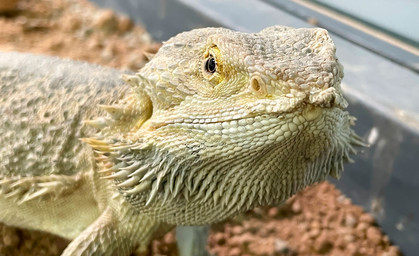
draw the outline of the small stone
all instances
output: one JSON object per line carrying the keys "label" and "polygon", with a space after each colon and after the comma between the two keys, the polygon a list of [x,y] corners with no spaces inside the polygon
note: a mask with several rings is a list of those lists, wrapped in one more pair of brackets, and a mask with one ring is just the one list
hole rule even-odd
{"label": "small stone", "polygon": [[394,246],[390,246],[388,251],[382,254],[382,256],[397,256],[401,255],[400,251],[398,247],[393,245]]}
{"label": "small stone", "polygon": [[358,254],[363,255],[367,254],[367,249],[365,247],[361,247],[360,249],[359,247],[359,253],[356,255],[360,255]]}
{"label": "small stone", "polygon": [[15,247],[19,244],[20,240],[18,234],[17,236],[16,232],[8,232],[3,238],[3,242],[5,246],[10,247]]}
{"label": "small stone", "polygon": [[351,199],[349,198],[345,198],[342,203],[344,205],[351,205],[352,203]]}
{"label": "small stone", "polygon": [[347,196],[341,195],[337,198],[337,200],[339,203],[343,203],[345,201],[346,197]]}
{"label": "small stone", "polygon": [[117,18],[115,14],[112,10],[106,10],[101,12],[94,22],[93,25],[95,28],[100,30],[108,34],[110,34],[114,32],[118,27],[118,22]]}
{"label": "small stone", "polygon": [[382,239],[381,238],[381,233],[379,229],[376,227],[372,226],[367,229],[366,234],[367,238],[373,242],[375,244],[380,244]]}
{"label": "small stone", "polygon": [[120,33],[124,33],[132,29],[134,25],[132,21],[129,17],[125,16],[123,16],[119,18],[118,25],[118,30]]}
{"label": "small stone", "polygon": [[317,253],[321,254],[325,254],[329,252],[333,247],[333,243],[328,239],[325,233],[322,233],[316,240],[314,244],[314,248]]}
{"label": "small stone", "polygon": [[252,234],[256,234],[257,233],[259,229],[258,227],[254,225],[249,223],[250,224],[246,226],[245,229],[247,231]]}
{"label": "small stone", "polygon": [[286,226],[281,226],[283,236],[282,234],[282,237],[287,240],[291,239],[292,235],[294,231],[292,227]]}
{"label": "small stone", "polygon": [[362,222],[369,224],[373,224],[375,222],[373,217],[369,214],[367,213],[362,214],[359,218],[359,221]]}
{"label": "small stone", "polygon": [[226,243],[226,239],[224,234],[222,233],[216,233],[213,237],[216,244],[219,245],[224,245]]}
{"label": "small stone", "polygon": [[33,241],[29,240],[24,240],[22,245],[21,248],[24,248],[26,250],[32,250],[33,248]]}
{"label": "small stone", "polygon": [[348,243],[343,239],[345,238],[341,236],[337,236],[336,239],[333,240],[333,243],[336,248],[340,248],[342,249],[346,247]]}
{"label": "small stone", "polygon": [[284,254],[288,253],[289,249],[288,244],[287,242],[282,240],[278,238],[274,240],[274,248],[276,253],[279,253]]}
{"label": "small stone", "polygon": [[294,203],[293,203],[291,208],[293,213],[297,214],[301,213],[301,205],[299,201],[297,200],[295,200]]}
{"label": "small stone", "polygon": [[249,233],[245,233],[239,236],[241,244],[242,245],[246,246],[253,241],[254,241],[255,237],[251,234]]}
{"label": "small stone", "polygon": [[361,232],[365,232],[367,229],[369,225],[367,223],[363,222],[362,222],[358,224],[356,228],[357,231]]}
{"label": "small stone", "polygon": [[232,234],[237,235],[239,235],[243,233],[244,231],[242,226],[234,226],[232,229]]}
{"label": "small stone", "polygon": [[66,15],[68,16],[63,17],[62,24],[63,24],[62,26],[64,30],[69,32],[73,32],[79,29],[80,28],[82,23],[79,17],[71,15]]}
{"label": "small stone", "polygon": [[304,222],[302,222],[298,224],[298,228],[299,228],[301,232],[305,232],[310,230],[310,225],[309,227],[308,223]]}
{"label": "small stone", "polygon": [[264,217],[265,216],[265,212],[264,209],[263,209],[259,207],[260,208],[254,208],[253,211],[256,215],[256,216],[260,217]]}
{"label": "small stone", "polygon": [[347,245],[345,253],[346,255],[355,256],[359,255],[359,253],[357,245],[353,243],[351,243]]}
{"label": "small stone", "polygon": [[250,253],[253,255],[273,255],[275,251],[274,238],[272,237],[268,237],[270,238],[262,239],[258,239],[254,240],[251,244],[248,245],[249,254]]}
{"label": "small stone", "polygon": [[46,44],[47,48],[53,51],[58,51],[62,49],[65,45],[64,39],[60,39],[62,40],[51,41],[47,43]]}
{"label": "small stone", "polygon": [[102,50],[101,55],[102,60],[106,61],[110,61],[116,56],[117,52],[117,50],[114,45],[108,44],[105,49]]}
{"label": "small stone", "polygon": [[311,230],[310,229],[309,236],[311,238],[315,238],[319,236],[320,234],[320,229],[316,228]]}
{"label": "small stone", "polygon": [[309,221],[308,222],[312,220],[313,218],[313,214],[307,211],[305,211],[304,214],[305,221]]}
{"label": "small stone", "polygon": [[270,233],[270,231],[265,228],[261,228],[260,230],[259,228],[258,234],[260,237],[265,238],[269,237]]}
{"label": "small stone", "polygon": [[4,12],[11,11],[15,10],[19,1],[20,0],[1,0],[0,3],[0,12]]}
{"label": "small stone", "polygon": [[241,255],[241,251],[240,248],[236,247],[231,249],[230,250],[228,255],[235,256],[239,256]]}
{"label": "small stone", "polygon": [[314,229],[320,229],[321,227],[320,222],[316,220],[314,221],[312,221],[310,225],[311,228]]}
{"label": "small stone", "polygon": [[137,70],[141,68],[146,63],[144,55],[141,53],[133,52],[129,54],[129,55],[127,58],[125,68],[133,70]]}
{"label": "small stone", "polygon": [[301,243],[306,244],[312,243],[311,242],[310,237],[308,233],[304,233],[301,238]]}
{"label": "small stone", "polygon": [[150,53],[158,53],[156,52],[160,49],[161,45],[162,44],[158,43],[150,42],[149,45],[147,45],[146,49],[143,51]]}
{"label": "small stone", "polygon": [[232,227],[230,223],[226,223],[224,226],[224,232],[229,235],[233,234],[232,233]]}
{"label": "small stone", "polygon": [[355,217],[350,213],[349,213],[345,215],[345,226],[350,227],[352,228],[353,226],[354,228],[357,223],[357,221]]}
{"label": "small stone", "polygon": [[92,37],[94,36],[90,37],[87,45],[88,49],[92,50],[99,49],[103,47],[103,45],[99,38],[97,37]]}
{"label": "small stone", "polygon": [[344,234],[344,238],[343,236],[345,242],[348,244],[353,242],[354,240],[355,242],[355,237],[351,234],[346,234],[345,236]]}
{"label": "small stone", "polygon": [[266,222],[265,227],[268,232],[269,233],[271,234],[276,232],[277,227],[277,223],[276,223],[272,221],[267,223]]}
{"label": "small stone", "polygon": [[268,212],[268,216],[272,218],[276,217],[277,216],[279,211],[277,207],[273,207],[269,209]]}

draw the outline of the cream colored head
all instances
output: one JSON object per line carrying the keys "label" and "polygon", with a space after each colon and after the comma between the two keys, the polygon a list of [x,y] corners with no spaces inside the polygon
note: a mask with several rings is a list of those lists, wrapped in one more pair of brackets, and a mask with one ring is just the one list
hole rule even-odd
{"label": "cream colored head", "polygon": [[[256,115],[254,107],[264,105],[270,105],[273,109],[267,112],[286,112],[300,104],[309,103],[325,106],[334,106],[338,104],[345,108],[346,102],[342,99],[339,85],[343,75],[342,67],[335,56],[335,47],[326,30],[317,28],[306,28],[296,29],[287,27],[276,26],[265,29],[258,33],[247,34],[220,28],[200,29],[182,33],[165,42],[154,58],[138,74],[143,78],[141,86],[151,98],[154,112],[169,111],[174,118],[177,112],[184,112],[185,107],[191,115],[195,112],[200,115],[202,106],[215,115],[225,112],[226,108],[242,108],[249,115]],[[292,103],[285,107],[284,100],[289,101],[292,98]],[[214,105],[210,109],[207,104]]]}

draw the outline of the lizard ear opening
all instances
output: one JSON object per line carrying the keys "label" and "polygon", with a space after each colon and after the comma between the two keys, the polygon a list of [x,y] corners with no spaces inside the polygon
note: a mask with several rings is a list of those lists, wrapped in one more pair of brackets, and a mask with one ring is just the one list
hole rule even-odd
{"label": "lizard ear opening", "polygon": [[258,76],[252,76],[249,83],[249,89],[254,93],[259,96],[266,96],[267,92],[266,85],[262,78]]}

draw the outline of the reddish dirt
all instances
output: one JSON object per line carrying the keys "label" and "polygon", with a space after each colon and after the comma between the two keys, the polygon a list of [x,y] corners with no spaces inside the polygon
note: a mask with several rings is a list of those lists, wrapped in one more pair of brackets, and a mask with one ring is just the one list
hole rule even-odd
{"label": "reddish dirt", "polygon": [[13,51],[28,52],[51,55],[85,61],[118,68],[135,70],[143,66],[147,60],[144,54],[146,52],[155,53],[161,44],[154,43],[148,33],[142,28],[134,25],[127,16],[117,15],[109,10],[98,9],[86,1],[49,0],[29,1],[18,1],[17,9],[4,12],[0,19],[0,51]]}
{"label": "reddish dirt", "polygon": [[324,182],[303,190],[279,207],[269,207],[261,209],[256,209],[230,221],[213,226],[209,242],[209,249],[211,253],[218,255],[308,255],[351,255],[355,256],[368,255],[400,255],[398,247],[391,244],[388,237],[384,234],[376,224],[373,217],[363,211],[361,207],[353,205],[350,199],[346,197],[330,183]]}
{"label": "reddish dirt", "polygon": [[[279,207],[259,208],[222,223],[213,226],[208,243],[208,250],[215,255],[352,255],[357,256],[370,255],[393,256],[400,255],[398,247],[390,243],[388,236],[382,233],[372,217],[345,197],[330,183],[324,182],[302,191]],[[134,25],[127,17],[116,14],[109,10],[100,9],[83,0],[24,0],[20,1],[4,1],[12,3],[0,7],[0,51],[17,51],[51,55],[85,61],[118,68],[136,70],[146,63],[146,52],[154,53],[161,44],[154,42],[143,28]],[[0,223],[0,255],[59,255],[69,242],[54,235],[9,227]],[[152,255],[177,255],[174,235],[172,231],[161,239],[153,242],[150,250]],[[18,2],[15,7],[12,2]]]}

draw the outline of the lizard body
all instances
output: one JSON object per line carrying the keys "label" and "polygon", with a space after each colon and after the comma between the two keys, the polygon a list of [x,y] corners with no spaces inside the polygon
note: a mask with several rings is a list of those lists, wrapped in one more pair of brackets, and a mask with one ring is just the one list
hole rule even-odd
{"label": "lizard body", "polygon": [[27,71],[25,76],[10,68],[0,69],[2,129],[0,139],[0,221],[13,225],[52,232],[73,240],[62,255],[127,255],[137,248],[144,249],[154,235],[163,233],[176,225],[195,225],[210,224],[255,207],[280,203],[299,190],[330,175],[338,178],[343,170],[343,164],[362,142],[351,129],[353,120],[345,109],[347,105],[340,88],[343,71],[335,55],[335,46],[324,29],[298,29],[274,26],[257,33],[247,34],[219,28],[200,29],[179,34],[165,43],[153,59],[135,75],[124,77],[129,86],[120,82],[115,71],[90,69],[82,64],[70,74],[66,73],[66,66],[57,61],[54,75]]}

